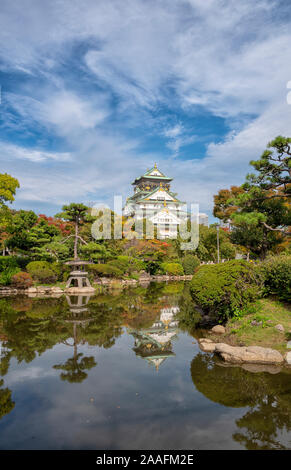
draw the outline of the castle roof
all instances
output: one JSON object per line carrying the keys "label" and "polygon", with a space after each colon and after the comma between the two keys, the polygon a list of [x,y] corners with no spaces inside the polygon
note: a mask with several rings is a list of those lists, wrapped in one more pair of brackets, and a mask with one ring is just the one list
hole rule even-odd
{"label": "castle roof", "polygon": [[170,196],[171,197],[165,201],[168,203],[174,202],[177,203],[182,203],[184,202],[176,198],[176,194],[163,187],[159,186],[161,187],[157,187],[150,191],[146,191],[142,190],[135,193],[132,197],[128,198],[128,200],[131,200],[137,203],[147,201],[147,203],[150,202],[156,203],[158,201],[154,198],[150,199],[155,193],[160,192],[166,193],[166,194]]}
{"label": "castle roof", "polygon": [[136,178],[132,184],[134,185],[139,183],[140,181],[144,179],[148,180],[152,179],[153,180],[172,181],[172,178],[170,178],[164,175],[157,167],[156,162],[154,166],[154,167],[148,170],[147,171],[146,173],[141,176]]}

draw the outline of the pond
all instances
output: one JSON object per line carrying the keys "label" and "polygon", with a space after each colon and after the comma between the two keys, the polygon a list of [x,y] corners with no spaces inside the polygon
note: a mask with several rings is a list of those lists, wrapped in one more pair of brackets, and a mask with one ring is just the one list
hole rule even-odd
{"label": "pond", "polygon": [[291,449],[291,373],[286,368],[275,374],[264,372],[253,373],[238,367],[228,367],[210,354],[203,353],[198,347],[197,338],[201,332],[193,327],[186,318],[193,307],[187,283],[162,283],[131,289],[107,291],[90,297],[66,297],[42,299],[31,297],[0,298],[0,449],[237,449]]}

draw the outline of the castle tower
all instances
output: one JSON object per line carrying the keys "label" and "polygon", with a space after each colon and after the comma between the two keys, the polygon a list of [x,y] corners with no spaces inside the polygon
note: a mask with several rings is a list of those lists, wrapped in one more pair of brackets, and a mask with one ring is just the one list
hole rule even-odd
{"label": "castle tower", "polygon": [[158,230],[160,238],[176,238],[177,230],[177,226],[187,220],[187,213],[184,207],[186,203],[181,201],[177,198],[177,194],[172,192],[170,186],[172,178],[166,176],[159,170],[155,164],[153,168],[149,170],[143,175],[135,179],[132,184],[134,187],[134,192],[133,196],[129,197],[126,202],[123,213],[124,216],[133,217],[137,220],[148,218]]}

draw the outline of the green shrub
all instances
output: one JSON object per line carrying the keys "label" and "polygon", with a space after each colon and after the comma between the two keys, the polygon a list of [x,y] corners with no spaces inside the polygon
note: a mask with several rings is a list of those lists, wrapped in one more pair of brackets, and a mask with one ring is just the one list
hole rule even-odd
{"label": "green shrub", "polygon": [[234,260],[216,265],[205,265],[200,267],[190,283],[191,295],[194,300],[205,312],[218,315],[222,320],[233,316],[237,309],[244,308],[250,303],[256,300],[261,292],[262,286],[262,277],[251,263],[241,260]]}
{"label": "green shrub", "polygon": [[143,261],[130,256],[122,255],[120,255],[114,260],[108,262],[108,266],[109,265],[116,267],[124,274],[129,273],[127,274],[131,274],[134,272],[138,272],[145,269],[145,264]]}
{"label": "green shrub", "polygon": [[26,272],[18,272],[12,276],[11,283],[11,284],[17,288],[22,289],[24,289],[32,286],[33,282],[32,278],[30,274]]}
{"label": "green shrub", "polygon": [[11,256],[0,256],[0,285],[7,286],[5,285],[10,285],[13,275],[20,271],[20,270],[17,264],[16,258]]}
{"label": "green shrub", "polygon": [[33,280],[38,281],[36,282],[51,283],[55,282],[58,278],[58,274],[54,268],[54,265],[51,264],[46,261],[33,261],[28,264],[26,269],[31,276]]}
{"label": "green shrub", "polygon": [[10,256],[0,256],[0,272],[4,271],[7,269],[14,268],[18,267],[17,260],[16,262],[16,257]]}
{"label": "green shrub", "polygon": [[17,267],[13,268],[14,267],[9,267],[0,273],[0,285],[6,286],[11,284],[12,278],[15,274],[19,272],[21,270]]}
{"label": "green shrub", "polygon": [[258,271],[262,273],[264,280],[264,295],[275,295],[281,300],[291,302],[291,255],[280,255],[278,256],[273,256],[269,257],[258,266]]}
{"label": "green shrub", "polygon": [[198,257],[194,255],[190,254],[187,254],[182,260],[182,265],[184,269],[184,273],[187,275],[195,274],[194,273],[195,269],[200,265],[200,261]]}
{"label": "green shrub", "polygon": [[169,262],[167,263],[162,263],[162,267],[165,273],[169,274],[170,275],[183,275],[184,273],[183,266],[179,263],[173,263]]}
{"label": "green shrub", "polygon": [[93,273],[96,277],[100,276],[122,278],[124,273],[117,267],[113,265],[108,263],[109,264],[103,264],[89,265],[88,268],[89,272]]}
{"label": "green shrub", "polygon": [[128,262],[122,261],[115,259],[117,260],[108,261],[110,262],[106,263],[106,266],[110,266],[115,269],[118,269],[123,275],[127,273],[129,271],[129,267]]}
{"label": "green shrub", "polygon": [[52,269],[57,276],[57,280],[59,281],[63,281],[65,277],[67,279],[72,269],[72,266],[67,265],[62,262],[57,262],[53,261],[55,262],[49,263],[50,269]]}

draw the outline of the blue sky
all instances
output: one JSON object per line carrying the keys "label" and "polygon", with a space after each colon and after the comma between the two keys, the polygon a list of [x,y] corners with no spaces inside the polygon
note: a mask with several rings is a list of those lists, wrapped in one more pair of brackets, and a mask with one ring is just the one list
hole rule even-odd
{"label": "blue sky", "polygon": [[291,136],[291,106],[287,104],[287,84],[291,79],[291,22],[289,1],[253,0],[125,0],[53,0],[47,3],[36,0],[2,0],[0,22],[0,66],[1,70],[0,143],[1,172],[8,172],[19,179],[21,187],[18,191],[14,206],[54,215],[67,202],[104,202],[111,205],[114,193],[128,196],[132,192],[131,181],[156,163],[163,172],[174,178],[173,187],[183,201],[200,203],[200,211],[211,215],[213,196],[219,189],[243,183],[251,159],[257,159],[269,140],[279,134]]}

